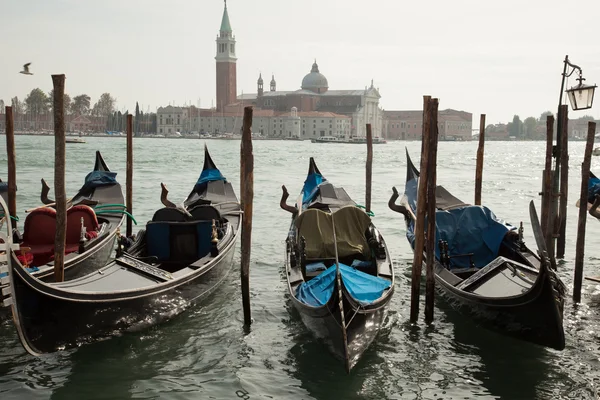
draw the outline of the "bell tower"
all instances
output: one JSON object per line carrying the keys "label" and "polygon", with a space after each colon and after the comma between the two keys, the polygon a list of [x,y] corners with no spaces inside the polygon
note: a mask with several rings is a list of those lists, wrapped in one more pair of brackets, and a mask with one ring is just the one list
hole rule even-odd
{"label": "bell tower", "polygon": [[219,34],[216,40],[217,48],[216,59],[216,98],[217,102],[216,106],[217,110],[221,110],[226,106],[237,102],[236,73],[236,59],[235,46],[236,42],[232,32],[226,2],[225,3]]}
{"label": "bell tower", "polygon": [[260,72],[259,77],[259,78],[257,82],[257,95],[258,97],[262,97],[263,93],[263,82],[262,75]]}

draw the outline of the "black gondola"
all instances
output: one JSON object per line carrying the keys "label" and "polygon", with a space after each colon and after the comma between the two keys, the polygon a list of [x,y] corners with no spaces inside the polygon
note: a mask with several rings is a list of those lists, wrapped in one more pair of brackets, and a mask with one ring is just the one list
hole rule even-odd
{"label": "black gondola", "polygon": [[[112,253],[117,233],[124,220],[124,199],[121,186],[116,179],[116,173],[110,170],[97,150],[94,168],[86,177],[83,185],[69,202],[67,212],[67,228],[64,267],[65,280],[82,276],[105,266]],[[47,198],[49,188],[42,178],[42,189],[41,200],[46,205],[31,210],[25,219],[23,227],[22,238],[19,242],[20,247],[31,249],[26,252],[22,249],[20,258],[33,276],[44,281],[54,280],[53,269],[54,246],[56,226],[56,213],[53,200]]]}
{"label": "black gondola", "polygon": [[323,177],[311,156],[307,179],[295,207],[286,205],[287,192],[284,188],[281,206],[293,215],[286,243],[286,260],[285,265],[289,294],[305,325],[316,336],[325,340],[334,354],[344,361],[347,372],[351,370],[377,335],[384,319],[386,308],[392,297],[394,289],[394,276],[393,265],[383,238],[373,224],[368,214],[357,206],[343,188],[335,187]]}
{"label": "black gondola", "polygon": [[[541,345],[561,350],[565,347],[563,324],[563,313],[565,286],[552,269],[524,245],[521,228],[518,232],[512,227],[499,220],[487,207],[469,205],[455,197],[441,186],[436,186],[436,256],[434,267],[436,286],[453,307],[488,327],[518,338]],[[399,194],[395,189],[389,207],[404,214],[409,242],[414,249],[414,231],[419,173],[407,154],[407,171],[405,191],[400,206],[393,204]],[[535,210],[532,204],[532,224],[538,239],[537,215],[533,221]],[[543,240],[538,240],[538,248],[543,251]]]}
{"label": "black gondola", "polygon": [[240,206],[231,184],[221,174],[205,151],[204,167],[199,179],[185,202],[185,208],[166,207],[158,210],[127,251],[103,268],[83,277],[62,283],[46,283],[32,277],[21,265],[12,251],[11,284],[14,317],[21,342],[27,351],[33,354],[48,353],[99,337],[105,337],[121,330],[135,330],[171,318],[208,295],[223,281],[230,269],[241,220]]}
{"label": "black gondola", "polygon": [[[86,176],[84,184],[73,198],[68,202],[66,242],[64,264],[64,278],[68,280],[83,276],[105,266],[112,254],[117,234],[125,218],[125,208],[122,190],[116,179],[116,173],[110,171],[100,153],[96,151],[94,169]],[[17,255],[26,270],[34,277],[48,282],[54,280],[54,246],[56,226],[56,212],[53,200],[48,198],[49,187],[42,178],[41,202],[45,204],[30,211],[24,221],[22,235],[15,229],[14,240],[21,246]],[[7,273],[0,273],[0,286],[5,289],[8,285]],[[6,203],[7,186],[5,183],[0,183],[0,190]],[[9,318],[9,312],[5,309],[0,309],[0,321]]]}

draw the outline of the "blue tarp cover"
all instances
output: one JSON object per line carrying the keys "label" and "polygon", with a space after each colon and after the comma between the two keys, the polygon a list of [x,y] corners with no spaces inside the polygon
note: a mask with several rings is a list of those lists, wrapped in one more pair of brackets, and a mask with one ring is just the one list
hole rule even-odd
{"label": "blue tarp cover", "polygon": [[[450,256],[473,253],[473,262],[477,268],[483,267],[496,258],[502,241],[507,232],[515,228],[498,219],[491,210],[483,206],[468,206],[447,211],[436,210],[436,231],[435,244],[436,258],[440,260],[440,253],[438,243],[440,239],[448,242],[448,252]],[[450,258],[450,268],[470,268],[470,256]],[[406,233],[414,248],[414,226]]]}
{"label": "blue tarp cover", "polygon": [[212,181],[216,181],[221,180],[226,181],[226,178],[221,174],[220,170],[215,168],[210,168],[212,169],[207,169],[203,170],[196,184],[196,186],[198,186]]}
{"label": "blue tarp cover", "polygon": [[7,192],[8,190],[8,183],[6,182],[0,182],[0,192]]}
{"label": "blue tarp cover", "polygon": [[311,173],[313,174],[308,175],[306,179],[302,190],[303,196],[302,205],[303,203],[303,208],[314,199],[318,191],[318,186],[323,182],[327,180],[321,175],[316,173]]}
{"label": "blue tarp cover", "polygon": [[[357,301],[364,305],[371,304],[380,297],[386,289],[390,288],[391,282],[385,279],[371,275],[365,273],[354,269],[344,264],[339,264],[343,282],[345,287],[350,295]],[[298,288],[296,293],[298,300],[308,305],[316,307],[325,305],[330,298],[335,287],[336,270],[336,266],[334,265],[316,277],[307,282],[302,283]]]}
{"label": "blue tarp cover", "polygon": [[600,194],[600,179],[596,178],[590,178],[588,182],[588,202],[590,203],[594,203],[595,199],[595,195]]}
{"label": "blue tarp cover", "polygon": [[98,187],[107,185],[111,185],[117,183],[116,178],[117,173],[108,171],[92,171],[85,177],[85,181],[83,186],[81,190],[92,189]]}

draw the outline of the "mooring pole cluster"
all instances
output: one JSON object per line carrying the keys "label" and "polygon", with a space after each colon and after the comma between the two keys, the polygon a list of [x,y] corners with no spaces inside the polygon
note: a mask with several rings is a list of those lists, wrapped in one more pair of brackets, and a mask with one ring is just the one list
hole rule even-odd
{"label": "mooring pole cluster", "polygon": [[[434,279],[433,266],[435,255],[435,196],[438,131],[437,122],[438,99],[433,99],[429,96],[424,96],[420,172],[417,199],[417,212],[415,226],[415,243],[411,282],[411,300],[410,321],[415,324],[418,318],[419,308],[420,284],[424,250],[426,253],[426,302],[425,319],[428,324],[433,320]],[[428,224],[427,231],[432,233],[426,236],[425,225],[426,217]]]}

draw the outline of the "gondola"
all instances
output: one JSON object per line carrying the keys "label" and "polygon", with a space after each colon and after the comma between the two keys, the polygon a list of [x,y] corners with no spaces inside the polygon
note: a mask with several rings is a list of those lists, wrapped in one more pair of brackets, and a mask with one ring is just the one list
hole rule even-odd
{"label": "gondola", "polygon": [[[86,177],[84,183],[77,193],[67,204],[67,227],[64,268],[66,280],[87,274],[104,266],[112,254],[116,237],[125,217],[124,199],[121,186],[117,181],[115,172],[111,172],[102,157],[101,153],[97,150],[94,168]],[[21,259],[34,277],[47,281],[53,280],[53,265],[56,218],[55,202],[48,198],[49,187],[42,178],[41,200],[45,205],[31,210],[27,215],[24,222],[22,236],[19,242],[21,249]]]}
{"label": "gondola", "polygon": [[284,186],[280,207],[292,213],[292,220],[286,242],[286,253],[285,268],[290,298],[308,329],[317,337],[325,340],[333,354],[342,360],[348,373],[356,364],[379,332],[394,290],[394,276],[393,265],[383,238],[373,224],[369,215],[354,202],[343,188],[334,186],[324,178],[311,157],[307,176],[301,193],[295,206],[286,205],[288,194]]}
{"label": "gondola", "polygon": [[[436,186],[436,227],[435,238],[436,246],[434,268],[436,286],[453,307],[487,327],[517,338],[561,351],[565,346],[563,323],[563,311],[566,288],[560,279],[550,267],[545,256],[542,260],[523,243],[522,227],[518,230],[500,220],[486,206],[473,206],[458,199],[441,186]],[[405,191],[399,206],[394,204],[399,195],[395,188],[389,203],[392,209],[405,215],[408,241],[414,250],[414,234],[419,172],[414,166],[407,152],[407,170]],[[532,224],[539,250],[543,250],[544,242],[540,233],[535,207],[531,204]]]}
{"label": "gondola", "polygon": [[[240,227],[241,217],[240,205],[231,185],[215,166],[206,149],[203,171],[193,189],[181,207],[166,207],[159,209],[127,250],[106,266],[85,276],[62,283],[46,283],[32,277],[17,260],[15,253],[11,251],[11,295],[13,299],[13,314],[21,342],[28,352],[35,355],[73,346],[124,330],[137,330],[173,317],[213,292],[229,272]],[[163,192],[163,201],[171,204]]]}
{"label": "gondola", "polygon": [[[67,227],[64,266],[64,279],[68,280],[83,276],[104,267],[113,253],[115,241],[126,214],[122,189],[116,178],[116,173],[110,171],[99,151],[96,151],[94,169],[86,177],[84,183],[77,193],[67,204]],[[33,277],[47,282],[54,281],[54,248],[56,224],[56,213],[54,200],[48,198],[49,187],[42,178],[41,202],[45,204],[30,211],[25,218],[22,234],[15,229],[15,243],[21,245],[17,255],[26,270]],[[7,287],[6,273],[2,273],[0,277],[3,289]],[[0,321],[9,316],[6,310],[0,309]],[[4,185],[0,184],[0,192]]]}

